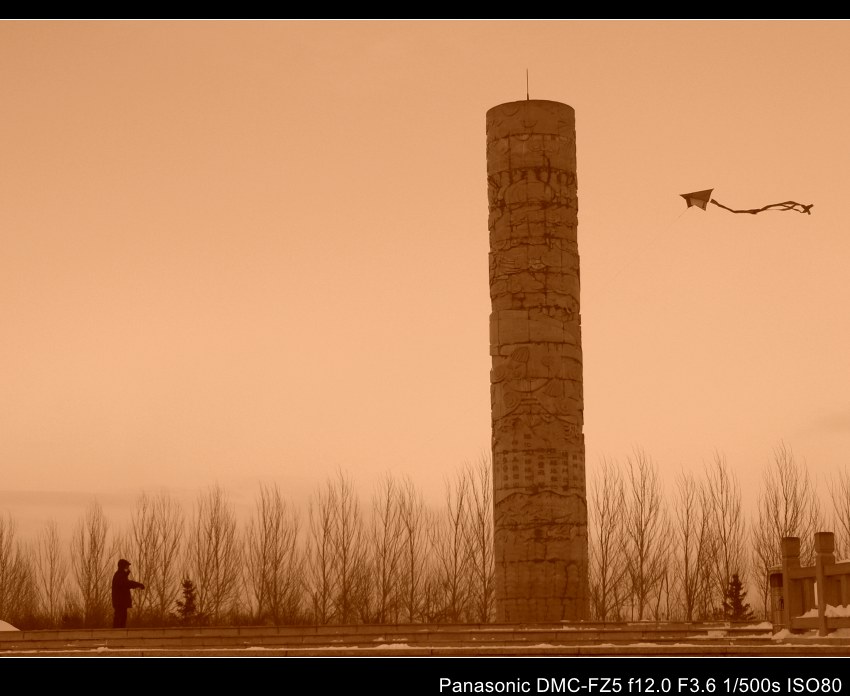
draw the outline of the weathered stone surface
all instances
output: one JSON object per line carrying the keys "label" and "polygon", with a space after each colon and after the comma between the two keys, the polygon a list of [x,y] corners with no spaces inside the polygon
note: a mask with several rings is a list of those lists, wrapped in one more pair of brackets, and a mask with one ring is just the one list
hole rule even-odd
{"label": "weathered stone surface", "polygon": [[498,621],[529,622],[588,619],[589,610],[582,370],[577,233],[577,197],[574,111],[567,105],[540,99],[501,104],[487,111],[487,147],[490,255],[489,259],[492,312],[490,326],[492,436],[495,521],[496,596]]}

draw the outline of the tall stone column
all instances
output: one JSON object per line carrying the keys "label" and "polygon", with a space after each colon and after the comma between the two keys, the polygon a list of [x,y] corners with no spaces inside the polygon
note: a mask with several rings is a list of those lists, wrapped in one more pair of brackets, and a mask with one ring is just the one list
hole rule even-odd
{"label": "tall stone column", "polygon": [[583,421],[582,355],[579,304],[579,259],[577,243],[577,200],[575,114],[571,106],[546,100],[527,100],[493,106],[486,114],[490,249],[489,269],[492,312],[490,316],[491,392],[497,620],[505,622],[534,622],[587,619],[589,614],[587,523]]}

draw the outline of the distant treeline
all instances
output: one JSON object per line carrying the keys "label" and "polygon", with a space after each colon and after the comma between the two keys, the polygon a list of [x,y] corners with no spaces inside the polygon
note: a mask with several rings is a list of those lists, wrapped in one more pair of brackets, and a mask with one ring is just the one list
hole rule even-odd
{"label": "distant treeline", "polygon": [[[226,492],[216,484],[201,492],[189,514],[168,494],[139,494],[126,529],[113,529],[96,500],[90,504],[64,540],[55,521],[48,522],[32,541],[18,539],[12,516],[0,517],[0,618],[22,629],[111,626],[110,583],[118,557],[132,560],[133,577],[146,585],[145,591],[135,591],[128,627],[197,624],[222,625],[483,622],[494,621],[493,493],[490,461],[486,458],[463,466],[446,486],[441,508],[431,509],[410,479],[382,478],[365,506],[348,475],[339,470],[314,492],[301,515],[275,485],[260,485],[250,519],[240,525]],[[839,556],[850,552],[850,472],[841,471],[830,487],[831,522],[826,524],[807,469],[781,444],[763,474],[757,507],[747,519],[742,511],[740,484],[720,453],[697,475],[683,472],[664,493],[657,465],[640,449],[620,463],[608,459],[588,468],[589,562],[591,618],[599,621],[747,619],[744,588],[748,587],[757,614],[766,618],[768,569],[780,562],[779,539],[792,534],[803,539],[804,563],[811,559],[813,532],[825,529],[835,530]]]}

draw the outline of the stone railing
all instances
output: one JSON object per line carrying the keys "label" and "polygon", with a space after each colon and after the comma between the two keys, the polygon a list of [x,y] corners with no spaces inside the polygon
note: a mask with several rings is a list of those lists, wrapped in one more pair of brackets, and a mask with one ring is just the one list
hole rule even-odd
{"label": "stone railing", "polygon": [[830,532],[817,532],[815,536],[815,564],[811,566],[800,566],[800,537],[786,537],[782,539],[782,566],[774,569],[770,575],[771,599],[774,628],[785,628],[792,632],[817,629],[820,635],[827,635],[830,631],[840,628],[850,628],[850,562],[836,562],[834,551],[834,534]]}

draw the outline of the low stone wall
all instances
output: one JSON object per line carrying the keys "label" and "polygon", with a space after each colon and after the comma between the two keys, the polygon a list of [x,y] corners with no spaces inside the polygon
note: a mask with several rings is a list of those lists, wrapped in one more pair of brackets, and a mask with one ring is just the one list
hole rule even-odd
{"label": "low stone wall", "polygon": [[774,635],[771,624],[737,625],[720,623],[698,624],[601,624],[571,624],[427,625],[415,624],[393,625],[167,628],[107,629],[0,632],[0,656],[301,656],[564,656],[587,655],[669,655],[764,656],[780,654],[850,656],[850,636],[836,635],[826,639],[794,635]]}

